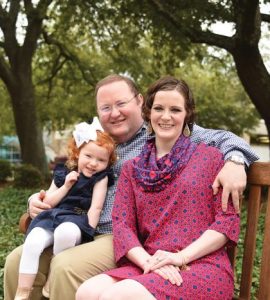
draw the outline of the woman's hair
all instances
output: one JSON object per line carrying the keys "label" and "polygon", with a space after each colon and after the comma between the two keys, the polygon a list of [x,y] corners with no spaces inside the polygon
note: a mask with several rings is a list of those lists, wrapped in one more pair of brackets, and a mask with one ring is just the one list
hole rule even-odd
{"label": "woman's hair", "polygon": [[171,76],[166,76],[159,79],[151,85],[148,89],[146,93],[144,102],[142,110],[144,120],[150,123],[150,112],[153,105],[154,99],[157,92],[162,91],[171,91],[175,90],[179,92],[183,96],[185,103],[185,108],[187,113],[186,117],[185,122],[189,127],[192,132],[193,125],[195,118],[195,103],[193,97],[192,92],[189,87],[185,81],[181,79],[177,79]]}
{"label": "woman's hair", "polygon": [[112,83],[116,82],[123,81],[128,85],[130,89],[134,94],[135,95],[139,94],[139,91],[136,85],[133,80],[128,77],[116,74],[111,74],[104,78],[99,81],[96,85],[95,91],[95,95],[96,97],[98,90],[103,86]]}
{"label": "woman's hair", "polygon": [[[111,136],[107,133],[97,130],[97,137],[96,141],[90,141],[92,142],[99,146],[104,148],[108,150],[109,156],[109,166],[110,166],[115,163],[116,159],[115,148],[115,143]],[[67,160],[66,165],[69,169],[76,169],[78,165],[78,157],[81,149],[85,144],[84,142],[78,149],[77,147],[74,138],[72,137],[68,143],[68,156]]]}

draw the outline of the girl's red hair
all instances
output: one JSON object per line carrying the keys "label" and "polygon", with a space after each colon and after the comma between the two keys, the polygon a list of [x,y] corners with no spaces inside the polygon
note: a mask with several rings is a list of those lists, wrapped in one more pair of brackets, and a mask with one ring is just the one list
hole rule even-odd
{"label": "girl's red hair", "polygon": [[[109,166],[113,165],[114,164],[116,160],[115,147],[115,143],[111,136],[107,133],[97,130],[97,137],[96,141],[90,141],[92,142],[99,146],[104,148],[108,150],[109,156]],[[78,149],[77,147],[74,138],[72,137],[69,142],[68,145],[68,156],[67,160],[66,165],[69,169],[76,169],[78,164],[78,158],[80,151],[80,150],[85,144],[86,143],[82,144]]]}

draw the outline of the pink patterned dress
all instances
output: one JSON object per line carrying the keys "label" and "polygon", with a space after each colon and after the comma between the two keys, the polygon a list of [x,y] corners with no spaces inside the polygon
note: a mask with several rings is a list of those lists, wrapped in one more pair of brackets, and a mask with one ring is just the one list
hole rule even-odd
{"label": "pink patterned dress", "polygon": [[[224,162],[221,153],[215,148],[201,144],[193,149],[187,161],[165,185],[165,188],[151,192],[141,185],[137,177],[141,176],[134,170],[139,158],[127,162],[122,169],[113,210],[113,228],[115,257],[119,267],[104,273],[119,279],[133,279],[145,286],[154,297],[159,300],[168,299],[173,300],[212,299],[223,300],[232,298],[234,286],[232,269],[226,251],[224,247],[189,264],[190,270],[181,271],[183,282],[181,286],[173,285],[167,280],[154,273],[144,274],[141,269],[124,257],[130,249],[142,245],[148,253],[152,255],[159,249],[174,252],[183,249],[195,240],[207,229],[215,230],[226,235],[229,241],[226,246],[235,245],[238,239],[239,231],[239,217],[234,211],[231,200],[227,213],[221,211],[221,192],[214,197],[211,185]],[[171,162],[163,158],[163,162],[157,164],[154,169],[161,168]],[[142,173],[142,177],[148,175]]]}

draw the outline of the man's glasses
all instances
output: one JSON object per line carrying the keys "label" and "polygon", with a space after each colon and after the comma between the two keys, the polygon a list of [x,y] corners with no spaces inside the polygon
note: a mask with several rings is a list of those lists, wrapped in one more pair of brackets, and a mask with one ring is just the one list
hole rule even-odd
{"label": "man's glasses", "polygon": [[98,108],[99,111],[103,114],[108,114],[112,112],[113,107],[115,107],[118,111],[126,107],[132,100],[138,96],[138,93],[131,98],[132,99],[126,100],[119,100],[113,105],[108,105],[106,104]]}

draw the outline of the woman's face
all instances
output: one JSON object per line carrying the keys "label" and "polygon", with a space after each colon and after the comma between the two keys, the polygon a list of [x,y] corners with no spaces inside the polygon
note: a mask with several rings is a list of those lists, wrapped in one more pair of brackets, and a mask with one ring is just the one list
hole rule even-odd
{"label": "woman's face", "polygon": [[156,93],[150,114],[150,118],[152,127],[158,140],[172,143],[175,143],[178,138],[181,134],[183,130],[185,124],[185,120],[187,113],[185,107],[185,101],[183,97],[179,92],[175,90],[169,91],[160,91]]}

